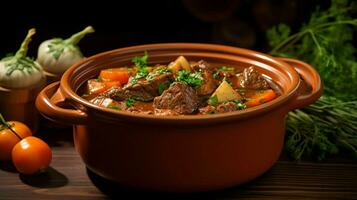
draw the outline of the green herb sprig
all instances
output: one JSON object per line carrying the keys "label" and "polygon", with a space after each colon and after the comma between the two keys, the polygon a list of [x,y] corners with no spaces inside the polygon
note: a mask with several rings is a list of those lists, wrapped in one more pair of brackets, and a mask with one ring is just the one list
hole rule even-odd
{"label": "green herb sprig", "polygon": [[286,122],[287,131],[285,148],[290,155],[297,160],[308,158],[322,160],[331,155],[337,154],[338,152],[345,151],[357,158],[357,67],[356,47],[353,44],[353,36],[356,32],[357,19],[353,18],[351,13],[357,11],[356,3],[348,0],[332,0],[330,8],[326,10],[318,10],[313,13],[308,23],[302,26],[299,32],[292,34],[289,26],[281,24],[269,30],[267,34],[268,39],[272,47],[271,54],[279,56],[297,58],[305,61],[311,64],[318,70],[325,85],[325,94],[317,102],[302,109],[296,110],[289,113]]}
{"label": "green herb sprig", "polygon": [[137,68],[136,75],[130,81],[131,84],[135,84],[137,83],[139,79],[147,77],[147,76],[149,73],[147,69],[147,61],[149,57],[147,51],[145,51],[143,56],[137,56],[132,59],[132,61]]}
{"label": "green herb sprig", "polygon": [[186,70],[179,70],[177,74],[176,81],[183,82],[190,86],[198,88],[199,87],[203,84],[203,78],[201,72],[195,72],[191,73],[190,71]]}

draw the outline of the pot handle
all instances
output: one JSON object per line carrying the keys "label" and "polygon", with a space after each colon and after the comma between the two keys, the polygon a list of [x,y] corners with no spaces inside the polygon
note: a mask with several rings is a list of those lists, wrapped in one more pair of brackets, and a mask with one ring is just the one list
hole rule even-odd
{"label": "pot handle", "polygon": [[298,93],[295,99],[293,99],[290,108],[289,106],[289,110],[298,109],[313,103],[320,98],[323,92],[323,84],[321,79],[317,71],[310,65],[304,62],[297,60],[289,58],[277,58],[280,60],[287,63],[293,67],[297,71],[301,78],[301,82],[300,84]]}
{"label": "pot handle", "polygon": [[60,83],[61,82],[57,81],[45,87],[38,95],[36,99],[36,107],[44,117],[53,121],[69,124],[85,124],[88,118],[87,114],[81,110],[77,109],[71,109],[59,107],[62,105],[66,105],[65,100],[66,100],[61,91],[60,87]]}

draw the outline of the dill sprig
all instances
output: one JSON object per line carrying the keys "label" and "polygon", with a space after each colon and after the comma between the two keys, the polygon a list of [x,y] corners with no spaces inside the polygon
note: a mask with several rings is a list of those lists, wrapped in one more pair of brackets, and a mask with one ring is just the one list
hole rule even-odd
{"label": "dill sprig", "polygon": [[299,32],[292,34],[289,26],[282,24],[272,28],[267,32],[267,36],[272,49],[270,53],[277,56],[297,58],[305,61],[313,65],[319,72],[325,86],[325,93],[318,101],[313,104],[289,113],[286,121],[287,133],[286,137],[285,148],[290,155],[297,160],[308,158],[314,158],[319,160],[323,160],[330,155],[336,154],[342,151],[348,152],[357,159],[357,67],[356,48],[353,44],[353,35],[356,31],[357,23],[357,19],[353,18],[351,14],[357,10],[356,3],[346,0],[332,0],[330,8],[326,10],[318,10],[313,13],[308,23],[303,25]]}

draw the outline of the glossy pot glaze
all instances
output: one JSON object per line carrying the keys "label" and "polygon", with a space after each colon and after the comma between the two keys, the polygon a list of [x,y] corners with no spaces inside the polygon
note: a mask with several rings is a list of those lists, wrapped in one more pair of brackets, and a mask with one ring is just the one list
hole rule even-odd
{"label": "glossy pot glaze", "polygon": [[[220,45],[183,43],[169,43],[138,46],[119,49],[99,54],[86,59],[67,70],[60,81],[47,86],[39,95],[36,102],[37,107],[46,118],[61,122],[74,124],[74,134],[75,146],[87,167],[102,177],[116,181],[126,186],[157,191],[188,192],[204,191],[220,189],[240,184],[256,178],[272,167],[279,157],[283,147],[285,128],[285,118],[288,111],[308,105],[318,99],[322,92],[322,84],[318,74],[312,67],[305,63],[291,59],[275,58],[255,51]],[[125,66],[129,66],[133,57],[141,55],[147,50],[149,54],[149,64],[168,63],[180,55],[183,55],[193,62],[203,59],[210,63],[241,68],[253,65],[261,72],[272,78],[281,87],[282,95],[272,101],[259,106],[240,111],[213,115],[173,116],[156,116],[141,114],[136,114],[104,108],[91,104],[76,93],[83,84],[89,79],[97,76],[101,69]]]}

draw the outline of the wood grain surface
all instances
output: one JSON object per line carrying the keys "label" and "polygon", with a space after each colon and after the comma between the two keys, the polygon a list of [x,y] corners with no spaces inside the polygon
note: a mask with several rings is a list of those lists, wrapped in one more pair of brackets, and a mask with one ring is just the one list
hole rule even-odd
{"label": "wood grain surface", "polygon": [[135,190],[123,187],[117,184],[103,179],[95,175],[86,169],[80,158],[74,148],[70,129],[61,129],[49,130],[39,132],[38,136],[44,139],[51,145],[53,152],[53,161],[49,170],[43,174],[32,176],[27,176],[19,175],[9,162],[0,162],[0,200],[23,200],[27,199],[36,200],[45,200],[56,199],[60,200],[81,199],[89,200],[110,199],[131,199],[135,198],[146,199],[294,199],[357,199],[357,162],[352,160],[335,160],[324,162],[302,162],[298,163],[290,161],[283,156],[274,167],[262,176],[247,184],[231,188],[225,190],[205,193],[183,194],[153,193]]}

